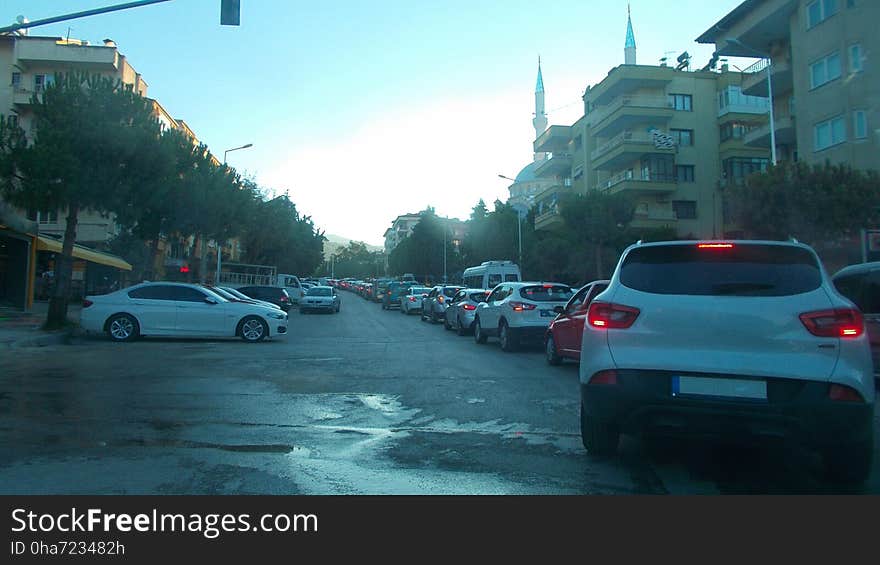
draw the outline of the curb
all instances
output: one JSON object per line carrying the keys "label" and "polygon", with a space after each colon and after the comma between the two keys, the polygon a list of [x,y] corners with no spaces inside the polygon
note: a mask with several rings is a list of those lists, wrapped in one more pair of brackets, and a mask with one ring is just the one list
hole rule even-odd
{"label": "curb", "polygon": [[7,344],[12,348],[20,348],[43,347],[54,345],[59,345],[68,344],[71,338],[74,334],[74,328],[49,332],[43,332],[39,335],[25,338]]}

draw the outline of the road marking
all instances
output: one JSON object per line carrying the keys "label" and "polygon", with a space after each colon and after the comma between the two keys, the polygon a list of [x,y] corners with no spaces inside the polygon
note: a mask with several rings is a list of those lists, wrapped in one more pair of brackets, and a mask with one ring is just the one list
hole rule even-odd
{"label": "road marking", "polygon": [[289,360],[294,361],[310,361],[319,362],[336,361],[340,361],[345,359],[341,357],[328,357],[326,358],[293,358]]}

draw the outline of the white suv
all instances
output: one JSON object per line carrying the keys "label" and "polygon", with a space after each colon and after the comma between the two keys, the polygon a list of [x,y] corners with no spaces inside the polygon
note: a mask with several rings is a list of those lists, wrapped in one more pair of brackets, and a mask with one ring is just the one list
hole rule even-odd
{"label": "white suv", "polygon": [[580,366],[582,439],[586,449],[595,454],[616,452],[620,433],[644,432],[717,437],[739,440],[795,440],[819,449],[831,478],[848,482],[863,482],[870,472],[873,444],[872,420],[875,395],[870,347],[860,311],[835,289],[813,249],[797,242],[746,241],[703,242],[677,241],[633,245],[623,252],[609,285],[590,305],[583,334]]}
{"label": "white suv", "polygon": [[474,326],[474,339],[479,344],[486,344],[488,336],[498,336],[502,350],[509,352],[514,351],[522,341],[531,340],[540,343],[550,323],[556,316],[555,308],[566,304],[573,294],[571,287],[558,283],[530,282],[510,282],[497,285],[484,302],[479,304],[475,313]]}

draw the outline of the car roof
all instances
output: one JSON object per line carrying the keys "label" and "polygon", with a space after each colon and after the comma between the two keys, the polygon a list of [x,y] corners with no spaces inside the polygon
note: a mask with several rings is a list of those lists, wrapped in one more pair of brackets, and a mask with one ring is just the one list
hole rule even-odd
{"label": "car roof", "polygon": [[880,262],[866,262],[868,263],[853,264],[845,267],[835,273],[831,278],[837,278],[841,276],[851,275],[864,273],[879,269],[880,269]]}
{"label": "car roof", "polygon": [[548,281],[511,281],[507,282],[501,283],[498,284],[511,285],[517,287],[550,285],[555,286],[563,286],[567,287],[572,288],[572,286],[568,284],[564,283]]}
{"label": "car roof", "polygon": [[722,244],[745,245],[763,245],[787,247],[798,247],[812,251],[811,247],[796,240],[738,240],[732,239],[728,240],[724,239],[703,239],[699,240],[679,240],[648,242],[637,242],[628,248],[655,247],[672,246],[676,245],[683,246],[690,246],[700,244],[711,244],[715,243]]}

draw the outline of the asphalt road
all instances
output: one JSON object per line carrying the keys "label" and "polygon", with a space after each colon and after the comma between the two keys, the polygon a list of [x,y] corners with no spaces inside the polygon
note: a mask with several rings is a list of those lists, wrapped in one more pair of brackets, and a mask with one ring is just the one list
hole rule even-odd
{"label": "asphalt road", "polygon": [[648,443],[624,436],[619,457],[599,458],[586,455],[579,438],[577,366],[549,367],[538,350],[505,354],[494,340],[483,346],[411,316],[387,311],[345,292],[340,315],[304,315],[291,311],[290,336],[250,345],[237,340],[146,340],[120,345],[101,337],[78,338],[73,344],[35,349],[0,349],[0,493],[237,494],[423,494],[796,493],[861,492],[880,493],[880,453],[870,481],[855,490],[822,483],[816,456],[793,448],[745,448],[707,443]]}

